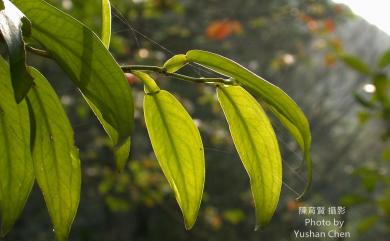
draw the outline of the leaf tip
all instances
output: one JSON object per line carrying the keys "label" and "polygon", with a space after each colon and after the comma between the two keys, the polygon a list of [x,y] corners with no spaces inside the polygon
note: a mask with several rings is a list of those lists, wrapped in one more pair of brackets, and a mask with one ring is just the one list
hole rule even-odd
{"label": "leaf tip", "polygon": [[196,218],[193,220],[189,218],[184,218],[184,221],[185,229],[188,231],[192,229],[195,223]]}

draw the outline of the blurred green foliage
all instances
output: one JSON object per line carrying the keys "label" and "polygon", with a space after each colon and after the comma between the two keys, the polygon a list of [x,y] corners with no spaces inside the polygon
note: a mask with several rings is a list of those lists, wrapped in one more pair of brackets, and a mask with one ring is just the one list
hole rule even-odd
{"label": "blurred green foliage", "polygon": [[[282,134],[279,140],[283,154],[285,175],[282,199],[273,222],[262,232],[253,232],[254,218],[252,198],[248,188],[248,180],[235,152],[221,111],[216,100],[213,89],[191,84],[179,84],[174,80],[157,76],[160,86],[173,92],[185,93],[186,98],[179,97],[194,118],[201,131],[204,142],[207,164],[205,192],[198,221],[193,230],[188,232],[183,229],[181,217],[173,196],[158,166],[148,141],[142,114],[142,86],[135,80],[130,81],[135,90],[136,121],[130,162],[121,174],[115,170],[109,141],[94,116],[58,67],[39,57],[31,56],[29,61],[34,62],[55,86],[75,130],[76,143],[80,148],[80,158],[82,162],[83,182],[80,208],[69,240],[138,240],[223,240],[228,241],[249,240],[292,240],[294,228],[304,229],[303,218],[297,215],[298,206],[333,205],[345,205],[352,208],[347,210],[347,229],[353,233],[350,240],[387,239],[389,228],[383,225],[389,213],[388,167],[389,151],[375,130],[379,129],[380,133],[388,132],[388,117],[382,120],[381,125],[371,124],[369,120],[384,118],[384,108],[377,94],[358,93],[356,101],[369,104],[356,110],[355,101],[352,97],[357,88],[353,85],[344,86],[339,79],[336,83],[325,77],[332,73],[342,76],[346,69],[341,67],[337,61],[345,43],[338,37],[337,28],[349,19],[351,13],[343,7],[326,0],[278,0],[274,1],[258,0],[235,1],[197,0],[113,0],[113,36],[110,48],[117,60],[122,63],[161,65],[165,59],[174,54],[197,48],[221,53],[240,62],[254,71],[281,85],[294,97],[309,115],[313,133],[314,184],[308,200],[300,202],[295,201],[296,193],[302,190],[304,183],[304,170],[299,168],[300,162],[296,154],[298,148],[277,125],[276,129]],[[38,191],[34,188],[24,213],[7,240],[51,240],[52,234],[47,231],[50,223]],[[78,18],[98,32],[100,32],[100,0],[49,0],[53,4]],[[195,66],[187,66],[183,71],[193,75],[207,75]],[[357,112],[365,125],[355,124]],[[337,98],[329,92],[338,88]],[[384,67],[386,60],[380,60],[380,66]],[[373,85],[382,85],[378,79]],[[384,154],[376,155],[379,148]]]}

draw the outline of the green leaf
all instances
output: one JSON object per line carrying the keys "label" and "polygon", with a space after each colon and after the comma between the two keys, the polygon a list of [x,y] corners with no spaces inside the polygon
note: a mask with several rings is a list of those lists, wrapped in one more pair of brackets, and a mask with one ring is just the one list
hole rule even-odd
{"label": "green leaf", "polygon": [[[284,92],[281,89],[265,80],[232,60],[226,58],[217,54],[198,50],[190,50],[186,55],[188,61],[197,63],[218,73],[231,77],[239,83],[243,85],[255,93],[259,97],[276,111],[280,115],[285,118],[279,120],[288,129],[299,144],[303,140],[304,146],[303,150],[307,168],[307,183],[305,189],[299,198],[301,198],[309,189],[311,185],[312,175],[312,163],[310,155],[311,141],[311,137],[309,124],[304,114],[297,104]],[[294,129],[290,126],[295,126],[295,129],[298,130],[301,137],[298,137],[297,131],[290,131]]]}
{"label": "green leaf", "polygon": [[8,48],[10,68],[11,74],[12,84],[14,91],[14,97],[18,103],[22,101],[25,96],[26,96],[32,85],[32,79],[27,71],[26,66],[26,55],[24,45],[22,29],[28,29],[28,22],[22,12],[17,8],[8,0],[4,0],[4,10],[0,11],[0,31],[6,43]]}
{"label": "green leaf", "polygon": [[386,75],[384,74],[378,74],[374,76],[372,81],[375,87],[375,94],[380,101],[384,104],[387,102],[389,102],[388,91],[390,88],[390,81]]}
{"label": "green leaf", "polygon": [[345,54],[340,54],[339,56],[342,61],[351,68],[360,73],[364,75],[370,75],[371,73],[371,72],[368,66],[357,57],[350,55],[343,53]]}
{"label": "green leaf", "polygon": [[181,54],[174,56],[165,62],[163,66],[164,70],[168,73],[173,73],[177,71],[183,67],[188,63],[186,56],[187,55]]}
{"label": "green leaf", "polygon": [[144,102],[144,111],[145,121],[152,145],[154,151],[161,168],[175,194],[178,203],[184,216],[185,226],[189,230],[195,223],[201,200],[204,186],[205,170],[205,166],[203,146],[199,132],[190,116],[176,98],[168,92],[162,90],[157,93],[149,95],[145,95]]}
{"label": "green leaf", "polygon": [[73,131],[65,112],[55,92],[52,88],[47,80],[36,70],[31,68],[30,72],[34,78],[34,84],[27,98],[29,102],[34,119],[35,127],[34,143],[32,152],[33,156],[34,168],[37,181],[42,192],[53,224],[56,237],[58,241],[66,241],[78,207],[80,195],[81,181],[81,176],[80,163],[78,155],[78,151],[74,145],[73,135]]}
{"label": "green leaf", "polygon": [[144,83],[145,87],[145,93],[149,94],[153,94],[159,92],[160,90],[160,89],[153,79],[152,77],[145,73],[140,71],[132,71],[132,74],[142,81]]}
{"label": "green leaf", "polygon": [[0,56],[0,148],[0,237],[4,237],[10,230],[23,209],[30,192],[34,180],[33,165],[30,150],[30,139],[29,114],[25,100],[18,104],[15,102],[8,64]]}
{"label": "green leaf", "polygon": [[357,226],[357,231],[360,235],[368,231],[380,220],[380,216],[376,215],[373,215],[371,216],[366,217],[362,220],[361,220]]}
{"label": "green leaf", "polygon": [[384,53],[383,53],[379,59],[378,63],[378,67],[383,68],[387,67],[390,63],[390,50],[389,50]]}
{"label": "green leaf", "polygon": [[274,213],[278,203],[282,184],[282,163],[278,143],[272,126],[266,114],[254,97],[253,97],[241,87],[237,86],[232,86],[228,87],[220,86],[217,90],[219,101],[226,117],[233,140],[241,160],[250,178],[250,183],[256,210],[256,228],[263,227],[268,224]]}
{"label": "green leaf", "polygon": [[101,38],[103,43],[107,49],[108,49],[110,45],[111,33],[111,5],[109,0],[101,0],[102,16],[102,29]]}
{"label": "green leaf", "polygon": [[130,88],[120,67],[115,60],[96,35],[86,26],[65,13],[53,7],[44,1],[38,0],[14,0],[14,4],[18,6],[30,19],[34,27],[31,34],[33,38],[40,42],[51,54],[64,70],[69,74],[73,81],[78,87],[97,116],[112,140],[117,154],[118,150],[122,153],[120,163],[129,156],[122,150],[128,150],[130,142],[130,135],[133,128],[133,101]]}

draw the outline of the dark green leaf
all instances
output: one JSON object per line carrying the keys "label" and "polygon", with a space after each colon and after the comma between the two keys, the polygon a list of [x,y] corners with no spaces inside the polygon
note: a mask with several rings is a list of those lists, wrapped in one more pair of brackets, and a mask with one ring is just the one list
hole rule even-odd
{"label": "dark green leaf", "polygon": [[264,227],[270,220],[274,213],[278,203],[282,184],[282,163],[278,143],[272,126],[268,118],[258,102],[247,92],[242,87],[236,86],[225,87],[221,86],[217,89],[218,95],[218,99],[224,111],[234,143],[245,168],[250,178],[250,183],[256,209],[256,227]]}
{"label": "dark green leaf", "polygon": [[171,58],[164,63],[163,67],[167,73],[173,73],[177,71],[183,67],[188,63],[186,56],[187,55],[181,54],[177,55],[176,55]]}
{"label": "dark green leaf", "polygon": [[204,51],[196,50],[192,50],[186,53],[188,61],[197,63],[218,73],[231,77],[238,82],[248,88],[276,111],[280,115],[285,117],[279,121],[286,126],[289,131],[293,129],[289,126],[295,126],[296,130],[298,130],[301,137],[299,139],[296,131],[291,133],[298,143],[303,141],[304,145],[304,155],[307,165],[307,184],[304,191],[300,197],[310,188],[312,176],[312,164],[310,155],[311,141],[311,137],[309,124],[304,114],[296,103],[285,93],[279,88],[235,62],[220,55]]}
{"label": "dark green leaf", "polygon": [[107,49],[108,49],[110,45],[111,33],[111,8],[110,1],[108,0],[101,0],[102,14],[102,30],[101,37],[102,41]]}
{"label": "dark green leaf", "polygon": [[116,150],[120,150],[122,160],[116,162],[122,163],[123,159],[127,159],[128,154],[124,154],[129,148],[130,136],[133,126],[133,101],[130,88],[120,67],[99,39],[89,28],[65,13],[53,7],[44,1],[38,0],[14,0],[14,2],[26,15],[31,20],[34,27],[32,30],[32,37],[46,47],[51,54],[61,66],[70,76],[81,91],[112,140]]}
{"label": "dark green leaf", "polygon": [[345,195],[340,199],[340,203],[345,206],[349,206],[348,207],[356,205],[361,204],[368,201],[367,198],[362,196],[358,194],[347,194],[349,195]]}
{"label": "dark green leaf", "polygon": [[390,88],[390,81],[385,74],[376,74],[373,79],[373,83],[375,87],[375,94],[379,100],[380,101],[385,104],[385,103],[389,101],[388,92],[388,91]]}
{"label": "dark green leaf", "polygon": [[355,100],[361,105],[364,107],[368,108],[372,108],[374,104],[372,101],[373,100],[369,100],[365,97],[359,93],[355,92],[353,95]]}
{"label": "dark green leaf", "polygon": [[31,107],[31,111],[34,117],[35,127],[35,133],[33,149],[33,155],[34,169],[38,184],[42,192],[53,224],[56,237],[58,241],[65,241],[67,238],[78,207],[80,195],[81,179],[80,160],[79,162],[78,151],[74,145],[73,135],[73,131],[63,108],[56,94],[46,79],[36,70],[31,68],[30,72],[34,78],[34,84],[27,98]]}
{"label": "dark green leaf", "polygon": [[357,57],[351,55],[345,54],[340,54],[339,56],[342,61],[351,68],[360,73],[366,75],[370,75],[371,73],[371,72],[368,66]]}
{"label": "dark green leaf", "polygon": [[365,233],[366,232],[376,223],[380,220],[380,216],[376,215],[372,215],[372,216],[365,217],[364,219],[360,221],[357,227],[357,230],[359,234]]}
{"label": "dark green leaf", "polygon": [[168,92],[162,90],[157,93],[149,95],[145,95],[144,102],[144,110],[145,120],[152,145],[154,151],[161,168],[175,194],[178,203],[183,213],[186,228],[189,229],[194,225],[202,198],[205,174],[205,167],[203,146],[199,132],[190,116],[176,98]]}
{"label": "dark green leaf", "polygon": [[388,66],[390,63],[390,50],[389,50],[382,54],[383,55],[379,58],[378,65],[380,68],[384,68]]}
{"label": "dark green leaf", "polygon": [[11,82],[9,67],[3,58],[0,57],[0,237],[4,236],[9,232],[22,210],[28,197],[34,180],[33,165],[30,149],[30,138],[29,115],[26,103],[23,101],[19,104],[16,103]]}
{"label": "dark green leaf", "polygon": [[23,13],[18,10],[9,0],[4,0],[4,10],[0,11],[0,31],[8,47],[9,59],[12,83],[15,98],[18,103],[26,96],[32,84],[32,79],[27,71],[26,66],[26,55],[24,45],[22,29],[28,29],[28,22]]}

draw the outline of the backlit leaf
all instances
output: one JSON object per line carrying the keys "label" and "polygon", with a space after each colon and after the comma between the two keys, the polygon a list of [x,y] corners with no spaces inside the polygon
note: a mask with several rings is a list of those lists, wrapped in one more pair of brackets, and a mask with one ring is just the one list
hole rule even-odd
{"label": "backlit leaf", "polygon": [[221,86],[217,88],[218,98],[228,122],[231,135],[242,162],[250,178],[250,182],[256,210],[256,227],[264,227],[270,220],[274,213],[278,203],[281,190],[282,180],[282,163],[278,143],[272,126],[268,118],[258,102],[247,92],[242,87],[236,86],[225,87]]}
{"label": "backlit leaf", "polygon": [[171,58],[164,63],[163,67],[167,73],[173,73],[180,69],[188,63],[188,62],[185,55],[183,54],[180,54],[176,55]]}
{"label": "backlit leaf", "polygon": [[73,135],[73,131],[63,108],[56,94],[46,79],[36,70],[31,68],[30,71],[34,79],[34,84],[28,96],[28,99],[34,119],[35,127],[34,143],[32,152],[35,174],[38,184],[42,192],[53,224],[56,237],[58,241],[63,241],[67,239],[71,226],[77,211],[80,195],[81,178],[80,163],[78,155],[78,151],[74,145]]}
{"label": "backlit leaf", "polygon": [[108,49],[110,45],[111,33],[111,5],[109,0],[101,0],[102,12],[102,30],[101,37],[102,41],[107,49]]}
{"label": "backlit leaf", "polygon": [[145,95],[144,102],[144,112],[145,120],[152,145],[154,151],[161,168],[175,194],[178,203],[183,213],[186,228],[190,229],[195,223],[201,200],[203,191],[205,174],[205,166],[203,146],[199,132],[190,116],[176,98],[168,92],[161,90],[159,92],[149,95]]}
{"label": "backlit leaf", "polygon": [[129,150],[130,136],[133,126],[133,101],[130,88],[120,67],[96,35],[86,26],[65,13],[53,7],[44,1],[38,0],[14,0],[14,4],[18,6],[26,15],[31,21],[34,27],[32,30],[31,36],[42,44],[51,54],[60,65],[70,76],[85,97],[106,131],[113,141],[117,157],[119,149],[121,154],[121,159],[127,159],[128,154],[125,150]]}
{"label": "backlit leaf", "polygon": [[32,84],[32,78],[27,71],[25,62],[26,60],[26,55],[24,45],[22,29],[28,29],[28,27],[22,25],[29,25],[28,21],[22,13],[8,0],[4,0],[3,2],[5,9],[0,11],[0,31],[7,45],[8,49],[10,68],[11,74],[12,84],[14,91],[14,97],[18,103],[26,96]]}
{"label": "backlit leaf", "polygon": [[307,192],[311,185],[312,173],[312,166],[310,154],[311,142],[311,137],[309,124],[304,114],[297,104],[284,92],[281,89],[255,74],[232,60],[229,59],[214,53],[198,50],[190,50],[186,55],[188,60],[199,64],[214,71],[233,78],[238,82],[246,87],[270,106],[280,115],[284,116],[284,118],[279,120],[284,124],[290,132],[293,128],[289,125],[295,126],[295,129],[298,130],[301,137],[299,139],[295,130],[291,133],[298,143],[304,141],[304,157],[306,161],[307,171],[307,184],[304,191],[300,197],[301,197]]}
{"label": "backlit leaf", "polygon": [[9,67],[3,58],[0,57],[0,237],[4,237],[11,229],[22,210],[28,197],[34,180],[33,163],[31,158],[30,145],[29,113],[25,101],[23,101],[19,104],[16,103],[10,77]]}

